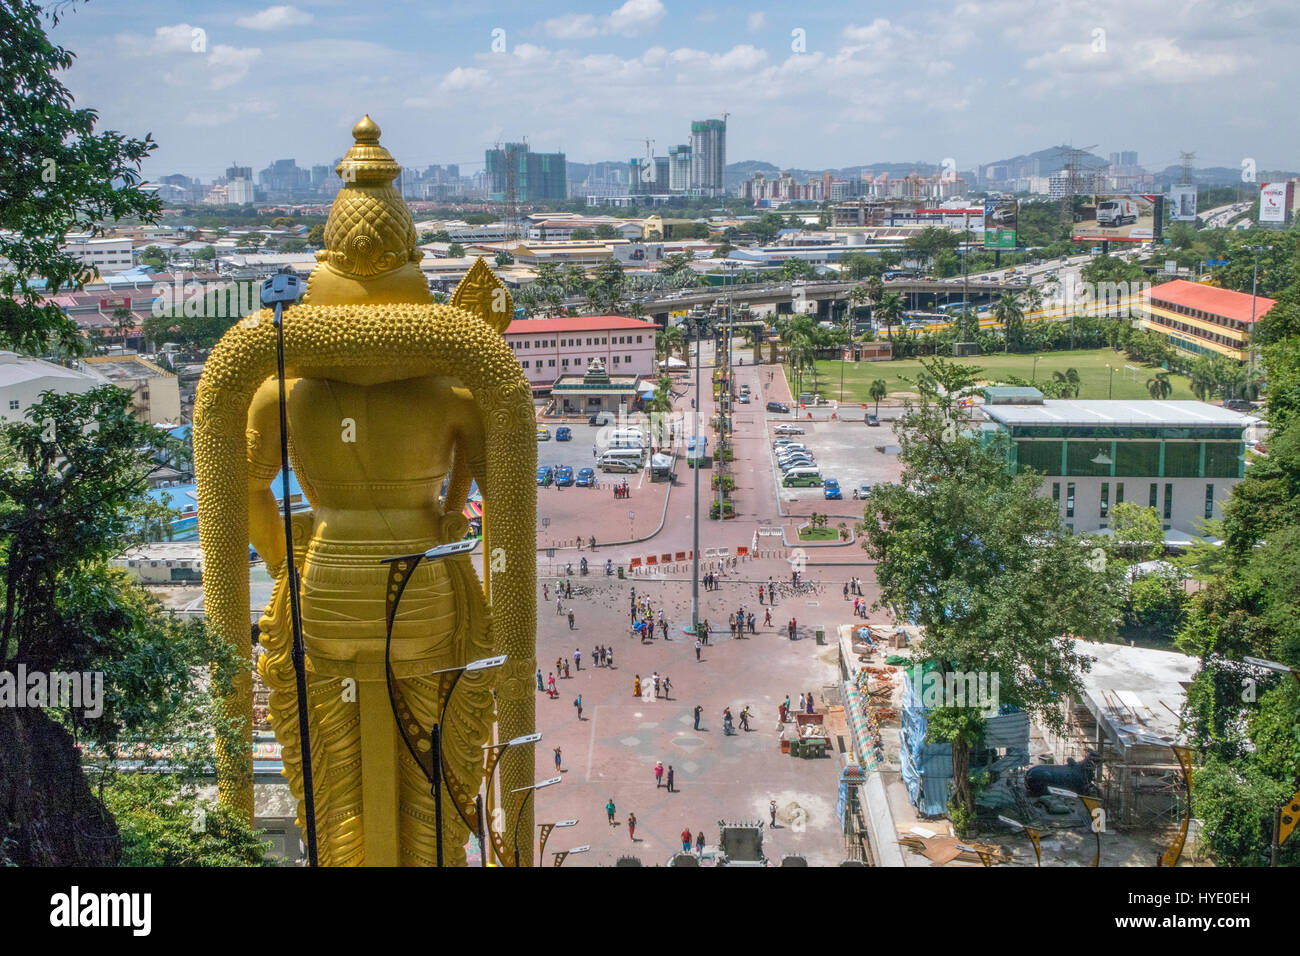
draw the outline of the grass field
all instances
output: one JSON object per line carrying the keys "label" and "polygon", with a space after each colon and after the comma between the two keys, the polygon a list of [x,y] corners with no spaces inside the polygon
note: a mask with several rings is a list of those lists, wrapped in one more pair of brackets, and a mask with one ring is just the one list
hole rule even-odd
{"label": "grass field", "polygon": [[805,527],[799,529],[798,535],[800,540],[813,541],[821,541],[836,540],[840,537],[838,530],[827,528],[811,528]]}
{"label": "grass field", "polygon": [[[1003,376],[1015,376],[1030,381],[1052,381],[1054,372],[1075,368],[1080,378],[1079,399],[1150,399],[1147,383],[1161,368],[1133,362],[1123,353],[1104,349],[1048,352],[1036,355],[994,353],[953,361],[982,368],[981,380],[995,380]],[[913,386],[903,378],[913,379],[923,370],[919,359],[881,362],[843,362],[843,399],[840,395],[841,362],[834,360],[818,361],[818,389],[824,398],[855,402],[870,402],[870,383],[877,378],[884,379],[889,393],[914,391]],[[1170,379],[1173,389],[1168,397],[1172,400],[1190,400],[1195,398],[1185,377],[1171,372]],[[788,366],[785,371],[793,392],[798,387],[793,373]],[[812,391],[810,374],[803,377],[803,391]],[[1107,366],[1108,362],[1115,370],[1113,376]],[[1113,380],[1113,392],[1108,391]]]}

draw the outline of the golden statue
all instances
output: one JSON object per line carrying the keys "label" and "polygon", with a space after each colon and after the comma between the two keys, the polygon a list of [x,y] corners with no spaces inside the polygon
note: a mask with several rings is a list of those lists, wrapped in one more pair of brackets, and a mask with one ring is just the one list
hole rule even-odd
{"label": "golden statue", "polygon": [[[429,769],[429,731],[444,705],[444,845],[448,865],[463,865],[468,829],[478,824],[473,801],[481,786],[494,709],[501,741],[533,732],[535,649],[535,422],[529,385],[502,335],[514,312],[506,288],[479,259],[446,305],[434,304],[421,270],[414,223],[392,182],[401,169],[379,141],[380,130],[367,116],[353,128],[354,143],[336,169],[344,184],[333,205],[303,303],[285,310],[283,323],[291,463],[312,510],[293,517],[294,554],[300,580],[316,827],[321,865],[435,865],[434,802],[428,782],[396,726],[394,708],[402,713],[407,738]],[[276,334],[270,309],[242,319],[213,349],[200,383],[193,428],[207,615],[226,641],[245,649],[249,638],[248,543],[254,546],[277,581],[272,600],[261,619],[259,672],[271,691],[270,716],[304,826],[302,772],[282,518],[270,486],[280,467]],[[480,582],[468,555],[420,564],[411,576],[394,624],[390,659],[394,698],[390,703],[385,653],[389,558],[460,540],[468,528],[462,513],[472,477],[484,495],[484,580]],[[217,748],[220,800],[252,816],[251,675],[244,674],[226,708],[249,723],[240,746]],[[501,793],[533,782],[533,753],[521,746],[503,754]],[[452,674],[430,675],[496,654],[509,655],[505,668],[466,673],[447,702]],[[518,823],[523,866],[531,863],[532,814],[525,811]],[[497,848],[514,843],[514,830],[492,833]],[[499,817],[513,826],[515,804],[509,803]]]}

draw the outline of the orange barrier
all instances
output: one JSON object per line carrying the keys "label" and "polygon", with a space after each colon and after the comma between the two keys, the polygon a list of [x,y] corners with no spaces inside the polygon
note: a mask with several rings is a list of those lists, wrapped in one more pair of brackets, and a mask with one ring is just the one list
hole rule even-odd
{"label": "orange barrier", "polygon": [[688,559],[687,552],[676,552],[675,560],[679,562],[684,561]]}
{"label": "orange barrier", "polygon": [[659,555],[659,561],[664,564],[670,563],[673,559],[671,553],[667,553]]}
{"label": "orange barrier", "polygon": [[645,562],[647,566],[656,565],[658,564],[658,559],[653,555],[646,557]]}
{"label": "orange barrier", "polygon": [[632,558],[629,563],[629,568],[635,568],[640,567],[642,562],[640,558]]}

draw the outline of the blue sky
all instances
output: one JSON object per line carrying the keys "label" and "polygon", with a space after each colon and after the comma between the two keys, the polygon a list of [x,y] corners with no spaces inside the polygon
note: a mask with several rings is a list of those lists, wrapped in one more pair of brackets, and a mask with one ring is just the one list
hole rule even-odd
{"label": "blue sky", "polygon": [[1290,0],[921,0],[909,2],[734,3],[672,0],[530,3],[424,0],[296,0],[291,4],[168,0],[93,0],[69,13],[53,37],[79,56],[66,81],[80,104],[99,109],[103,126],[138,135],[151,130],[161,146],[145,170],[150,176],[179,172],[209,180],[233,161],[260,168],[276,158],[294,157],[301,166],[332,161],[348,147],[350,126],[365,112],[373,114],[397,160],[412,167],[459,161],[465,174],[481,167],[484,148],[496,140],[526,138],[538,150],[564,149],[574,161],[619,160],[644,153],[644,138],[654,138],[656,154],[689,139],[689,121],[729,113],[728,162],[750,159],[809,168],[954,157],[959,169],[1064,142],[1108,152],[1134,148],[1148,167],[1177,163],[1179,150],[1195,150],[1198,164],[1236,167],[1249,156],[1263,169],[1300,167],[1300,126],[1294,120],[1300,5]]}

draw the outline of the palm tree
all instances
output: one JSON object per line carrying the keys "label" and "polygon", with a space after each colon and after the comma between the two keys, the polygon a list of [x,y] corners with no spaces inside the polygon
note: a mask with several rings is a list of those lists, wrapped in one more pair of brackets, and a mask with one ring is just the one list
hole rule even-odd
{"label": "palm tree", "polygon": [[1071,367],[1066,369],[1064,372],[1058,371],[1053,372],[1053,378],[1058,382],[1064,385],[1063,393],[1075,397],[1079,394],[1081,382],[1078,372],[1075,368]]}
{"label": "palm tree", "polygon": [[666,349],[665,359],[671,358],[674,352],[681,353],[684,360],[686,358],[684,350],[685,346],[684,337],[680,326],[669,326],[656,335],[657,343],[661,335]]}
{"label": "palm tree", "polygon": [[1004,292],[993,306],[993,315],[1004,325],[1004,352],[1009,352],[1014,342],[1018,350],[1021,343],[1021,332],[1023,320],[1023,313],[1015,293]]}
{"label": "palm tree", "polygon": [[892,327],[895,323],[900,321],[905,313],[905,308],[901,296],[897,293],[888,293],[883,295],[875,311],[878,318],[885,320],[887,327],[887,334],[892,337]]}
{"label": "palm tree", "polygon": [[887,396],[887,386],[885,380],[881,379],[876,379],[871,382],[869,390],[869,394],[871,398],[875,403],[877,416],[879,411],[879,403]]}
{"label": "palm tree", "polygon": [[1153,399],[1160,400],[1167,398],[1173,389],[1172,383],[1170,381],[1168,372],[1159,372],[1152,378],[1147,380],[1147,388]]}

